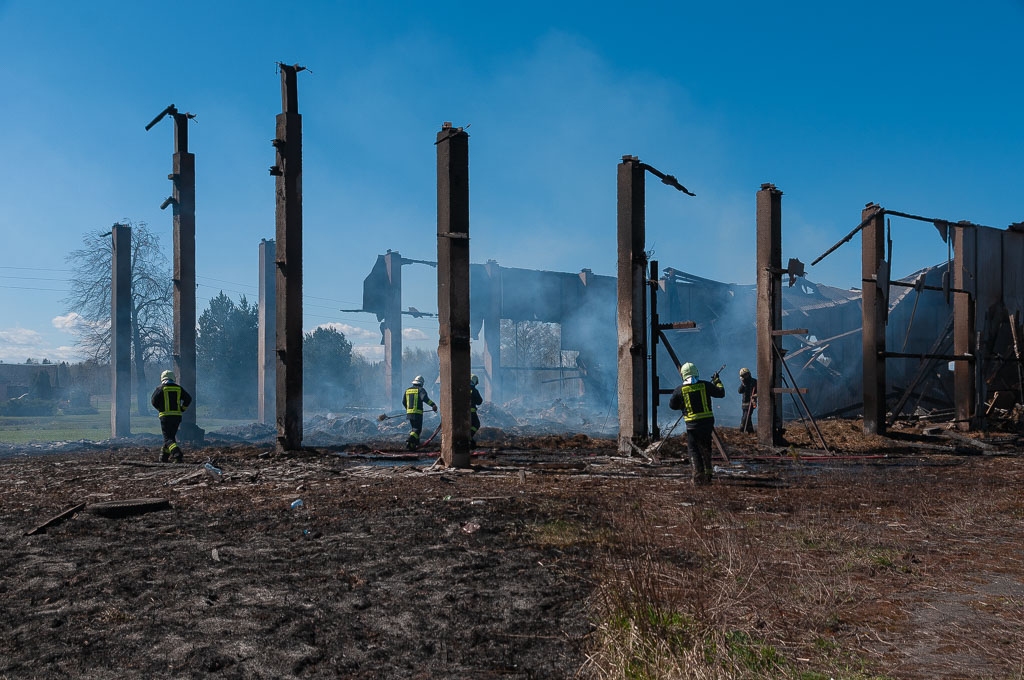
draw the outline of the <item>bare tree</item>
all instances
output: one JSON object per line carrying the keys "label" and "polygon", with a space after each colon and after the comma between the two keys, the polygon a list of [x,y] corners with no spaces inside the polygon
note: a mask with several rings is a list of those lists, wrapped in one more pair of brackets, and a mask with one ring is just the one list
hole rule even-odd
{"label": "bare tree", "polygon": [[561,357],[560,341],[561,339],[559,324],[528,320],[517,321],[502,319],[500,323],[500,331],[501,353],[503,364],[521,367],[556,367],[560,365]]}
{"label": "bare tree", "polygon": [[[144,413],[148,404],[149,390],[145,366],[147,362],[167,362],[171,356],[173,337],[173,286],[170,266],[160,246],[159,239],[144,222],[130,223],[131,229],[131,345],[138,413]],[[83,248],[71,252],[65,258],[72,268],[71,292],[63,301],[67,306],[66,311],[77,313],[82,321],[76,328],[80,346],[89,358],[99,363],[109,363],[111,343],[111,287],[112,247],[111,234],[97,231],[83,234]]]}
{"label": "bare tree", "polygon": [[532,320],[517,320],[501,319],[500,324],[501,361],[503,369],[512,371],[514,378],[516,394],[523,395],[528,393],[535,397],[539,396],[546,387],[545,381],[553,374],[541,369],[555,369],[565,366],[575,366],[574,358],[569,364],[561,348],[561,328],[559,324]]}

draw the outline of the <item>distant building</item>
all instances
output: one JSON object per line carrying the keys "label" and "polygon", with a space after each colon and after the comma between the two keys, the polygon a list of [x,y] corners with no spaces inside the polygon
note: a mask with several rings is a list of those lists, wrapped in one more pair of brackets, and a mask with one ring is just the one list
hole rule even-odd
{"label": "distant building", "polygon": [[69,386],[69,371],[67,363],[55,364],[14,364],[0,363],[0,401],[22,397],[30,392],[33,384],[40,373],[47,373],[51,386],[55,391]]}

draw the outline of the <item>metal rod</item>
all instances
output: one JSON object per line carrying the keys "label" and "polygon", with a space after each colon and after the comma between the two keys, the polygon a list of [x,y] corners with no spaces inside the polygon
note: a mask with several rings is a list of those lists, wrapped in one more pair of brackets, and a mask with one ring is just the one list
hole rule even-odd
{"label": "metal rod", "polygon": [[827,453],[831,453],[816,422],[800,392],[794,377],[778,347],[773,343],[771,343],[772,347],[776,353],[782,366],[786,371],[794,388],[797,388],[796,394],[814,429],[823,448]]}
{"label": "metal rod", "polygon": [[947,224],[952,227],[960,226],[981,227],[986,226],[969,223],[959,223],[937,218],[933,218],[882,208],[881,208],[867,217],[853,230],[846,236],[826,251],[812,262],[811,266],[815,265],[844,244],[850,241],[866,224],[879,215],[879,213],[889,215],[925,222],[929,222],[934,224],[941,223]]}
{"label": "metal rod", "polygon": [[826,251],[811,263],[811,267],[815,265],[844,244],[848,242],[873,219],[881,212],[885,210],[880,208],[863,219],[861,223],[842,239]]}
{"label": "metal rod", "polygon": [[[919,366],[909,385],[891,413],[888,420],[889,425],[893,424],[899,417],[906,403],[909,399],[913,391],[929,372],[934,364],[934,359],[925,361],[923,358],[922,362]],[[946,341],[953,328],[954,316],[951,312],[949,316],[943,332],[936,340],[931,348],[931,353],[937,353],[946,343]]]}
{"label": "metal rod", "polygon": [[673,187],[690,196],[694,196],[696,195],[681,185],[675,177],[671,175],[667,175],[659,171],[646,163],[639,163],[640,167],[656,176],[665,184]]}
{"label": "metal rod", "polygon": [[943,360],[948,361],[971,361],[974,357],[970,355],[943,354],[925,353],[886,352],[883,353],[885,358],[927,359]]}
{"label": "metal rod", "polygon": [[[928,290],[940,292],[944,292],[947,290],[941,286],[923,285],[919,286],[913,283],[894,280],[890,280],[889,285],[892,286],[897,286],[909,288],[916,288],[920,290]],[[970,291],[961,289],[950,288],[949,292],[966,293],[970,293]]]}

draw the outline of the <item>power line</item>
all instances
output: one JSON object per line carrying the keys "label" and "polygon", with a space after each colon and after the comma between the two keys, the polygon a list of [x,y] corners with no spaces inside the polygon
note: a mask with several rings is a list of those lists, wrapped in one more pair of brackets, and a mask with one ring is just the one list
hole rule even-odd
{"label": "power line", "polygon": [[197,278],[201,278],[222,283],[225,283],[244,287],[248,285],[239,282],[229,281],[197,274]]}
{"label": "power line", "polygon": [[0,279],[30,280],[47,281],[54,281],[67,282],[70,280],[66,278],[35,277],[28,277],[16,276],[0,275]]}
{"label": "power line", "polygon": [[64,269],[41,268],[29,267],[7,266],[0,266],[0,269],[10,269],[32,271],[42,271],[65,272],[71,272],[74,270]]}
{"label": "power line", "polygon": [[11,289],[25,290],[40,291],[47,291],[65,293],[69,293],[70,291],[63,289],[38,288],[36,287],[12,286],[0,285],[0,288]]}

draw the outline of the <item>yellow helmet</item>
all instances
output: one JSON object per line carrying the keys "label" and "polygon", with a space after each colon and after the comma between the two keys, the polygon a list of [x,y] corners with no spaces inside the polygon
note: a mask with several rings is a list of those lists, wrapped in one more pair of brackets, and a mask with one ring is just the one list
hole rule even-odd
{"label": "yellow helmet", "polygon": [[742,377],[751,375],[751,373],[749,369],[745,367],[739,370],[739,375],[742,379]]}
{"label": "yellow helmet", "polygon": [[680,367],[680,376],[685,382],[688,378],[699,379],[699,372],[697,368],[693,363],[687,362]]}

